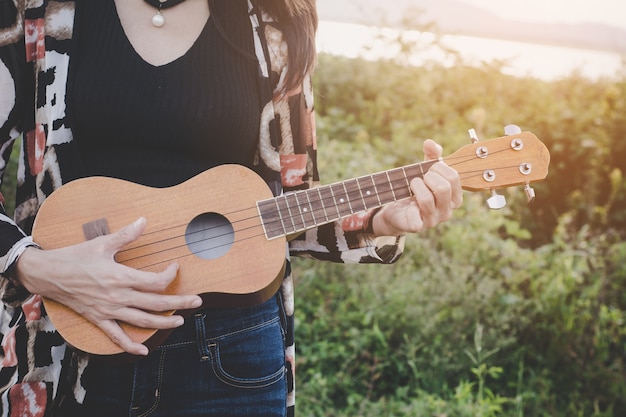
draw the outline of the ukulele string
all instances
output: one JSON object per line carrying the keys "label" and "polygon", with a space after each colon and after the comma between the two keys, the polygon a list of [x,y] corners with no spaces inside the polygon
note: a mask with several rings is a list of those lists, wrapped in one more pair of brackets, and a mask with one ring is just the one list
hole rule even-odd
{"label": "ukulele string", "polygon": [[[153,245],[159,245],[170,241],[175,245],[148,253],[123,259],[123,262],[129,262],[177,250],[191,244],[210,241],[222,242],[223,238],[233,233],[237,234],[258,228],[259,232],[243,238],[237,238],[232,242],[213,244],[198,252],[210,251],[239,242],[255,239],[265,235],[262,222],[247,227],[237,228],[237,223],[248,223],[261,217],[258,213],[257,206],[250,207],[243,208],[224,214],[226,217],[251,211],[255,214],[248,215],[232,223],[233,227],[233,232],[218,233],[207,238],[202,237],[197,240],[185,239],[183,243],[177,245],[175,241],[195,235],[201,236],[223,226],[218,225],[200,229],[190,233],[168,237],[164,239],[148,242],[119,251],[118,254],[129,254],[133,251],[140,250]],[[301,232],[314,227],[340,219],[346,216],[328,216],[324,207],[324,201],[331,198],[322,198],[321,194],[314,192],[315,188],[310,190],[297,191],[293,194],[303,194],[307,192],[312,199],[307,199],[309,207],[316,205],[322,208],[309,212],[313,219],[313,223],[307,227],[299,228],[294,227],[292,231],[285,231],[281,236]],[[279,219],[275,223],[280,223],[279,228],[284,229],[282,222],[286,221],[292,224],[306,223],[302,220],[303,213],[298,210],[293,210],[297,213],[292,214],[290,209],[286,211],[289,213],[286,217],[281,215],[285,210],[277,209],[272,214],[278,213]],[[466,157],[445,157],[445,162],[451,167],[469,162],[476,157],[471,155]],[[394,189],[400,186],[406,185],[406,179],[390,180],[391,189],[381,194],[381,198],[385,199],[390,195],[394,201]],[[174,229],[179,229],[187,226],[183,224],[170,226],[143,234],[144,238]],[[467,170],[469,171],[458,172],[460,177],[465,179],[481,175],[484,170]],[[144,269],[164,263],[168,263],[181,258],[181,255],[175,258],[159,260],[158,262],[137,268]],[[347,205],[352,201],[362,200],[362,197],[346,201]],[[332,195],[332,205],[338,206]],[[264,225],[269,228],[274,222],[269,222]],[[378,205],[364,208],[367,209],[381,207]],[[493,152],[494,154],[506,151],[507,149]],[[195,256],[195,253],[189,253],[184,256]],[[322,222],[317,222],[315,218],[321,218]]]}
{"label": "ukulele string", "polygon": [[[134,246],[127,247],[127,248],[118,252],[118,253],[122,253],[133,250],[142,249],[146,247],[182,238],[183,237],[210,231],[215,228],[219,228],[221,226],[217,226],[211,227],[194,231],[194,232],[171,236],[164,239],[154,241]],[[170,230],[179,229],[186,226],[186,224],[179,224],[161,228],[145,233],[141,236],[147,237],[152,235],[161,234]],[[256,207],[249,207],[232,211],[227,213],[223,213],[224,217],[234,216],[240,213],[250,210],[256,210]],[[258,217],[258,214],[238,220],[238,222],[243,222],[252,220]],[[229,233],[223,233],[225,234],[215,236],[215,238],[222,237]],[[203,240],[199,240],[189,243],[198,243]],[[172,249],[175,249],[183,246],[177,246]],[[246,228],[240,230],[246,230]],[[149,254],[145,255],[149,257]]]}

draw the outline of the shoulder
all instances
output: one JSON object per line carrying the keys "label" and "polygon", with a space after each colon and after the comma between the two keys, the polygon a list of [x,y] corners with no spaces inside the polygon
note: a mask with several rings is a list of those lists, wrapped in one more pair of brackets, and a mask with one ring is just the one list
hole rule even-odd
{"label": "shoulder", "polygon": [[279,88],[284,77],[287,65],[288,57],[288,47],[278,24],[266,8],[254,2],[248,0],[248,12],[253,31],[255,50],[257,60],[258,60],[262,77],[270,80],[271,90],[274,91]]}

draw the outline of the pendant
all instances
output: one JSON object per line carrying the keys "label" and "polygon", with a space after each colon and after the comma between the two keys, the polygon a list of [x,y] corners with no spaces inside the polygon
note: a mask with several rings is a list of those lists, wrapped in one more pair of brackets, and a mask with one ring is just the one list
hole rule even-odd
{"label": "pendant", "polygon": [[164,25],[165,21],[165,20],[160,10],[157,10],[157,12],[152,18],[152,24],[156,27],[160,27]]}

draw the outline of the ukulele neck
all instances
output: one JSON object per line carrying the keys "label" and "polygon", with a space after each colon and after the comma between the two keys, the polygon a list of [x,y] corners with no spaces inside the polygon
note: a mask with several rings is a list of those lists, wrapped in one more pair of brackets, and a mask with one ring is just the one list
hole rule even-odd
{"label": "ukulele neck", "polygon": [[437,160],[433,160],[414,164],[323,186],[282,195],[271,199],[260,201],[257,205],[265,232],[268,239],[295,234],[366,210],[380,207],[411,196],[410,181],[415,178],[421,178]]}

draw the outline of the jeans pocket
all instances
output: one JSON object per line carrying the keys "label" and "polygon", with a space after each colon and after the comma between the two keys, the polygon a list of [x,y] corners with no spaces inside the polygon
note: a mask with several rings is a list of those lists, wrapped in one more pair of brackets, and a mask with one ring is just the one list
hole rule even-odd
{"label": "jeans pocket", "polygon": [[285,358],[283,338],[279,318],[277,317],[271,320],[219,338],[208,346],[212,357],[212,368],[217,378],[227,385],[239,388],[260,388],[269,386],[279,381],[285,377]]}

